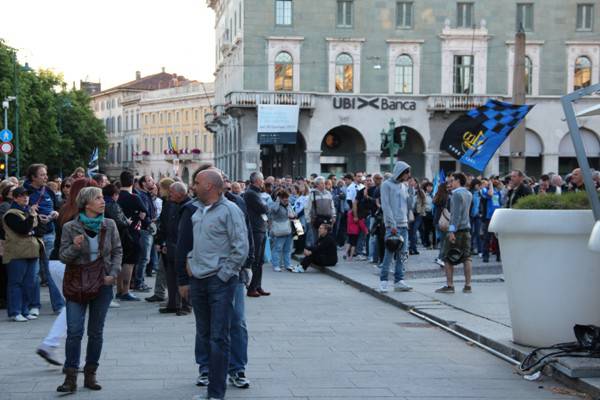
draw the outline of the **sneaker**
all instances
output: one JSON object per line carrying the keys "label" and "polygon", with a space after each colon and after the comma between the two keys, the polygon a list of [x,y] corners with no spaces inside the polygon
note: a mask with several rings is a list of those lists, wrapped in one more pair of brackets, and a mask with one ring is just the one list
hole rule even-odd
{"label": "sneaker", "polygon": [[388,291],[388,281],[380,281],[379,286],[379,287],[378,291],[381,293],[387,293]]}
{"label": "sneaker", "polygon": [[290,272],[294,272],[294,267],[290,265],[291,266],[286,266],[285,269]]}
{"label": "sneaker", "polygon": [[20,314],[16,315],[17,316],[12,317],[12,321],[17,322],[27,322],[28,320],[27,318]]}
{"label": "sneaker", "polygon": [[279,267],[275,267],[272,269],[276,272],[280,272],[283,270]]}
{"label": "sneaker", "polygon": [[378,265],[374,265],[373,264],[372,269],[373,274],[379,276],[381,273],[381,267]]}
{"label": "sneaker", "polygon": [[204,372],[200,374],[197,379],[196,386],[205,387],[209,385],[209,376],[208,372]]}
{"label": "sneaker", "polygon": [[394,290],[397,291],[403,292],[404,291],[411,291],[413,288],[408,285],[403,281],[405,280],[402,280],[394,284]]}
{"label": "sneaker", "polygon": [[146,293],[150,291],[153,288],[144,284],[141,285],[133,289],[135,292],[139,292]]}
{"label": "sneaker", "polygon": [[436,258],[434,261],[434,263],[438,264],[439,266],[443,268],[445,265],[444,261],[439,258]]}
{"label": "sneaker", "polygon": [[120,308],[120,303],[119,303],[115,300],[111,300],[110,305],[109,303],[109,308]]}
{"label": "sneaker", "polygon": [[25,315],[25,318],[28,320],[34,320],[38,319],[38,316],[31,314],[27,314],[29,315]]}
{"label": "sneaker", "polygon": [[149,297],[145,298],[145,301],[150,302],[161,302],[165,301],[165,298],[157,295],[156,294]]}
{"label": "sneaker", "polygon": [[367,259],[368,258],[364,255],[360,254],[355,257],[356,261],[366,261]]}
{"label": "sneaker", "polygon": [[49,364],[59,366],[63,364],[58,360],[58,358],[56,355],[56,348],[48,346],[41,345],[36,351],[36,354],[43,358],[43,359],[49,363]]}
{"label": "sneaker", "polygon": [[246,389],[250,387],[250,382],[245,376],[245,372],[241,371],[229,376],[229,382],[235,386],[235,387],[243,389]]}
{"label": "sneaker", "polygon": [[453,286],[444,286],[434,291],[437,293],[442,293],[451,294],[455,293],[455,290]]}
{"label": "sneaker", "polygon": [[130,293],[126,293],[128,294],[121,295],[120,298],[121,301],[141,301],[141,299]]}
{"label": "sneaker", "polygon": [[40,314],[40,309],[38,308],[31,308],[29,312],[29,315],[39,316]]}
{"label": "sneaker", "polygon": [[298,264],[292,268],[291,272],[296,273],[303,273],[305,272],[304,268],[300,265]]}
{"label": "sneaker", "polygon": [[464,292],[462,293],[472,293],[472,289],[470,285],[469,286],[465,285],[462,291]]}

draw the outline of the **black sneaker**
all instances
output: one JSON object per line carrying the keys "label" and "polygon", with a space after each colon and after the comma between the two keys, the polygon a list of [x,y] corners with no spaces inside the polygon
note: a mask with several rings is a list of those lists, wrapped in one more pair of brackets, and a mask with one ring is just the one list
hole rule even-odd
{"label": "black sneaker", "polygon": [[196,386],[205,387],[207,387],[209,384],[209,376],[208,372],[204,372],[200,374],[197,379]]}
{"label": "black sneaker", "polygon": [[166,300],[164,299],[166,298],[162,297],[156,295],[155,295],[145,298],[145,301],[150,302],[162,302]]}
{"label": "black sneaker", "polygon": [[138,292],[146,293],[151,291],[150,290],[153,288],[144,284],[141,285],[133,289],[133,291]]}
{"label": "black sneaker", "polygon": [[246,389],[250,387],[250,381],[245,377],[245,373],[241,371],[234,374],[230,375],[229,376],[229,382],[236,387],[242,389]]}
{"label": "black sneaker", "polygon": [[455,290],[453,286],[444,286],[434,291],[437,293],[442,293],[451,294],[455,293]]}

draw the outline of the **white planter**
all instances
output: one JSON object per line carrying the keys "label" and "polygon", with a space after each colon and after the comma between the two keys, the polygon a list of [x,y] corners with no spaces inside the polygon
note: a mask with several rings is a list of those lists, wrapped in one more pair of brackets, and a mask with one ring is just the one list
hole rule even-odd
{"label": "white planter", "polygon": [[513,341],[519,344],[540,347],[558,343],[575,341],[573,330],[574,324],[589,324],[600,325],[600,254],[589,251],[588,242],[595,222],[591,210],[522,210],[500,209],[494,213],[489,230],[498,234],[500,245],[513,333]]}

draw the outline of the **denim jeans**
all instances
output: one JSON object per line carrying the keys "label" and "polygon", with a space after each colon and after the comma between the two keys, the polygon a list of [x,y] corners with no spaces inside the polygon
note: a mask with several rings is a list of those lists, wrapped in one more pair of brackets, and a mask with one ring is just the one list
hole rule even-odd
{"label": "denim jeans", "polygon": [[29,307],[34,291],[34,271],[38,269],[38,258],[32,259],[15,259],[10,261],[7,265],[7,276],[8,280],[7,289],[7,296],[8,300],[7,309],[9,318],[20,314],[24,316],[29,315]]}
{"label": "denim jeans", "polygon": [[481,217],[470,217],[471,229],[471,249],[477,252],[478,254],[483,252],[483,244],[481,232]]}
{"label": "denim jeans", "polygon": [[146,267],[150,261],[151,253],[153,242],[153,237],[148,230],[140,230],[140,256],[137,264],[135,268],[134,287],[138,288],[144,284],[144,275]]}
{"label": "denim jeans", "polygon": [[417,235],[419,232],[422,224],[423,218],[421,215],[417,214],[415,215],[415,219],[409,226],[409,250],[416,252],[417,250]]}
{"label": "denim jeans", "polygon": [[291,254],[292,238],[291,234],[286,236],[276,237],[272,237],[274,244],[272,254],[272,267],[291,267]]}
{"label": "denim jeans", "polygon": [[[407,258],[408,252],[408,228],[404,227],[400,228],[397,228],[398,233],[404,240],[401,248],[394,252],[389,251],[386,247],[383,260],[381,267],[380,281],[388,281],[389,269],[394,256],[396,256],[394,283],[396,283],[404,279],[404,263]],[[391,229],[386,227],[385,239],[392,236]]]}
{"label": "denim jeans", "polygon": [[109,308],[110,303],[113,298],[113,287],[104,285],[101,289],[99,295],[94,299],[87,303],[81,304],[67,300],[67,336],[65,348],[66,358],[64,368],[79,368],[81,352],[81,343],[84,332],[85,319],[87,310],[89,307],[89,314],[87,331],[88,339],[86,354],[86,364],[95,365],[97,366],[100,358],[103,342],[103,331],[105,319]]}
{"label": "denim jeans", "polygon": [[366,255],[366,234],[362,231],[360,231],[358,236],[358,240],[355,252],[356,255]]}
{"label": "denim jeans", "polygon": [[[196,321],[196,330],[195,351],[196,361],[200,366],[200,373],[208,370],[209,376],[208,397],[221,399],[225,397],[227,372],[228,372],[230,351],[230,326],[232,317],[234,313],[234,295],[239,285],[239,279],[235,276],[224,283],[217,275],[202,279],[190,278],[190,297]],[[208,358],[208,368],[205,367]]]}
{"label": "denim jeans", "polygon": [[54,247],[54,243],[56,237],[54,232],[43,235],[44,250],[34,273],[34,289],[33,296],[30,300],[29,308],[41,308],[40,295],[40,282],[39,271],[41,267],[43,275],[46,277],[49,291],[52,308],[54,312],[61,310],[65,305],[65,301],[62,295],[62,291],[58,288],[49,271],[49,257],[50,253]]}
{"label": "denim jeans", "polygon": [[[378,239],[376,234],[369,234],[368,236],[369,240],[368,245],[369,252],[368,256],[371,261],[375,263],[379,262],[378,250],[377,243]],[[370,218],[368,228],[371,233],[377,222],[375,218]]]}

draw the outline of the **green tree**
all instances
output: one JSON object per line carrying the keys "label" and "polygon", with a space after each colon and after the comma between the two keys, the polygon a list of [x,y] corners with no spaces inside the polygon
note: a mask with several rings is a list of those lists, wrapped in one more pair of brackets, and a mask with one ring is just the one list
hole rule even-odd
{"label": "green tree", "polygon": [[[67,90],[63,77],[48,70],[33,71],[25,68],[14,61],[13,52],[0,38],[0,97],[13,96],[18,92],[20,149],[21,172],[22,176],[27,165],[33,163],[44,163],[48,166],[50,174],[69,174],[78,166],[87,167],[90,155],[96,146],[102,154],[107,149],[107,142],[103,124],[95,117],[90,107],[90,100],[86,93],[75,89]],[[8,127],[14,132],[15,128],[16,106],[12,103]]]}

